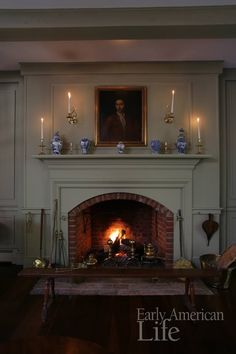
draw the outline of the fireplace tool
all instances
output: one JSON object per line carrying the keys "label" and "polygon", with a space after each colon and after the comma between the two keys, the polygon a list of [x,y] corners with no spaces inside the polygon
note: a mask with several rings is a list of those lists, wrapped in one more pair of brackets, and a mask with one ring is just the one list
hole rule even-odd
{"label": "fireplace tool", "polygon": [[[56,236],[57,231],[56,230],[57,212],[57,199],[55,199],[54,203],[53,220],[52,238],[51,250],[50,257],[50,264],[49,264],[51,267],[53,260],[53,254],[56,259]],[[54,250],[55,248],[55,252]]]}
{"label": "fireplace tool", "polygon": [[179,208],[177,216],[177,220],[179,223],[179,233],[180,251],[180,258],[174,262],[174,268],[192,268],[192,266],[191,262],[184,257],[184,252],[183,235],[183,219],[182,214],[180,209]]}
{"label": "fireplace tool", "polygon": [[41,209],[40,229],[40,253],[39,257],[35,259],[33,263],[34,267],[39,268],[44,268],[46,267],[48,262],[43,258],[42,257],[42,252],[43,240],[43,236],[44,218],[44,209]]}
{"label": "fireplace tool", "polygon": [[[62,266],[61,265],[65,267],[65,252],[64,239],[62,230],[60,230],[58,234],[57,232],[56,238],[56,252],[57,250],[58,248],[58,255],[57,252],[55,254],[55,261],[56,265]],[[57,257],[58,256],[58,259]]]}
{"label": "fireplace tool", "polygon": [[58,217],[58,201],[59,200],[55,199],[54,204],[53,224],[52,237],[52,244],[50,258],[50,265],[52,265],[53,259],[54,257],[54,264],[58,266],[62,265],[65,266],[65,252],[64,239],[62,230],[58,231],[56,228]]}

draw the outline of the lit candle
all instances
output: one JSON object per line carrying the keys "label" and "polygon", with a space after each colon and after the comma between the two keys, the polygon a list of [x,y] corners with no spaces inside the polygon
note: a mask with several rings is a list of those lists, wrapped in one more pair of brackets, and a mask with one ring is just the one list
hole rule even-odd
{"label": "lit candle", "polygon": [[71,94],[72,93],[68,92],[68,113],[71,113]]}
{"label": "lit candle", "polygon": [[200,119],[201,118],[197,117],[197,129],[198,137],[198,141],[201,141],[200,126]]}
{"label": "lit candle", "polygon": [[171,107],[171,112],[173,115],[174,109],[174,100],[175,92],[176,91],[172,90],[172,94]]}
{"label": "lit candle", "polygon": [[41,117],[41,140],[45,139],[44,138],[44,119],[45,118]]}

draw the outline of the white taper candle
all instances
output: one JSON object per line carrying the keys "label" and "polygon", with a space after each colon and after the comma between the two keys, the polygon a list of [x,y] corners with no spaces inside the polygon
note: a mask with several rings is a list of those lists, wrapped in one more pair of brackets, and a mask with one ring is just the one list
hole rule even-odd
{"label": "white taper candle", "polygon": [[71,94],[72,93],[68,92],[68,113],[71,113]]}
{"label": "white taper candle", "polygon": [[45,118],[41,117],[41,140],[45,139],[44,138],[44,119]]}
{"label": "white taper candle", "polygon": [[202,140],[201,139],[200,126],[200,119],[201,118],[197,117],[197,127],[198,141]]}
{"label": "white taper candle", "polygon": [[176,91],[172,90],[172,94],[171,107],[171,112],[173,115],[174,109],[174,100],[175,92]]}

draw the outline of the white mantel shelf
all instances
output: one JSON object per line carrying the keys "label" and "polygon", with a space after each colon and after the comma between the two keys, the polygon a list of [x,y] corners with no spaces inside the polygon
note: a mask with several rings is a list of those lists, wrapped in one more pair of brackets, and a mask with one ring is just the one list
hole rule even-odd
{"label": "white mantel shelf", "polygon": [[169,160],[174,159],[174,160],[197,159],[209,159],[213,157],[211,155],[201,154],[87,154],[81,155],[83,154],[53,155],[48,155],[44,154],[46,155],[33,155],[32,157],[36,159],[43,160],[88,160],[93,159],[91,160],[104,159],[150,159],[154,160],[165,159]]}
{"label": "white mantel shelf", "polygon": [[67,168],[70,166],[81,168],[89,166],[89,168],[99,168],[115,166],[124,168],[128,168],[138,166],[142,168],[146,167],[155,169],[160,168],[174,169],[188,168],[192,169],[202,161],[212,158],[212,155],[194,154],[146,154],[85,154],[51,155],[33,155],[32,157],[46,164],[50,168]]}

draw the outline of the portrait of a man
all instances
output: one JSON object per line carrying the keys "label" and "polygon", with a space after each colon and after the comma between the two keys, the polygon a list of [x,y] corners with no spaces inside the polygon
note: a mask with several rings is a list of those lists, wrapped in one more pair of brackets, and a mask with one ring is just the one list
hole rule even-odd
{"label": "portrait of a man", "polygon": [[146,123],[146,91],[144,87],[132,87],[118,88],[112,87],[110,88],[97,88],[96,93],[96,126],[97,130],[96,143],[99,146],[112,146],[121,141],[128,145],[139,146],[145,145]]}

